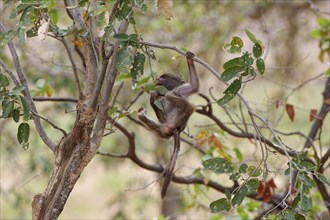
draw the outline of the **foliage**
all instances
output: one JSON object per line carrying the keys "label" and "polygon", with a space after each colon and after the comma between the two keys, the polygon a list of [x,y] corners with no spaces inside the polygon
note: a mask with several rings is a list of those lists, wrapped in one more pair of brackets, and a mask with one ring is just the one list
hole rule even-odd
{"label": "foliage", "polygon": [[30,128],[28,123],[27,123],[30,118],[30,110],[22,93],[25,88],[22,86],[17,86],[10,90],[8,87],[11,85],[8,79],[4,74],[0,74],[0,100],[2,108],[2,114],[0,118],[4,119],[8,118],[12,118],[16,124],[20,122],[21,114],[23,117],[23,122],[21,122],[18,128],[17,135],[17,139],[24,149],[27,149],[29,145],[29,140]]}
{"label": "foliage", "polygon": [[[179,72],[185,68],[183,55],[188,49],[196,53],[195,62],[203,65],[198,67],[202,87],[200,95],[206,103],[196,101],[196,112],[207,120],[198,120],[194,129],[187,129],[181,138],[191,150],[183,152],[179,159],[191,167],[193,163],[187,159],[197,151],[203,156],[194,156],[197,166],[187,177],[176,172],[172,181],[186,185],[193,184],[193,192],[182,190],[181,203],[185,210],[208,207],[212,215],[209,219],[220,219],[230,215],[239,215],[241,219],[250,219],[258,213],[284,219],[315,219],[325,200],[320,186],[326,187],[330,186],[329,180],[324,174],[329,167],[324,166],[329,159],[323,156],[324,140],[326,113],[321,109],[329,109],[329,98],[325,96],[320,111],[308,106],[300,107],[287,101],[292,93],[297,91],[311,80],[302,83],[287,74],[278,94],[269,96],[268,92],[260,92],[263,85],[257,80],[278,81],[277,76],[267,59],[267,75],[265,57],[268,52],[263,42],[262,30],[258,30],[258,38],[242,20],[242,13],[237,8],[237,2],[220,3],[213,1],[197,4],[186,2],[179,6],[163,0],[157,1],[158,11],[173,23],[155,19],[152,3],[143,0],[99,1],[80,0],[77,5],[66,5],[54,0],[34,0],[14,1],[4,0],[4,7],[12,9],[8,21],[9,31],[0,31],[0,47],[11,46],[21,47],[37,40],[46,44],[64,45],[65,50],[53,49],[59,55],[47,60],[47,68],[39,71],[42,62],[34,64],[15,63],[16,59],[7,59],[7,55],[1,55],[0,89],[1,119],[18,123],[17,140],[25,150],[33,140],[36,146],[47,146],[53,151],[52,158],[39,157],[30,159],[32,173],[40,165],[44,173],[50,173],[50,169],[63,171],[63,176],[55,176],[55,171],[50,176],[47,189],[55,189],[59,184],[51,185],[53,180],[62,177],[61,182],[67,188],[54,194],[43,193],[42,196],[55,195],[52,199],[65,198],[64,204],[84,168],[97,153],[103,155],[102,160],[107,166],[109,172],[115,172],[117,176],[109,175],[115,187],[106,186],[107,205],[116,203],[118,198],[123,204],[112,217],[132,218],[129,204],[138,200],[137,213],[151,200],[154,209],[155,203],[150,195],[132,196],[125,193],[124,184],[118,184],[119,173],[131,181],[129,188],[136,188],[150,179],[139,174],[142,169],[157,172],[161,176],[165,166],[159,158],[148,159],[154,155],[148,147],[153,144],[150,132],[144,135],[141,124],[135,117],[138,108],[148,106],[149,93],[155,90],[154,79],[159,70]],[[329,19],[317,18],[319,27],[309,34],[319,40],[320,60],[324,61],[325,54],[329,54]],[[313,126],[303,125],[311,132],[300,131],[299,122],[302,107]],[[271,2],[254,2],[255,8],[262,7],[266,16],[275,5]],[[227,37],[234,35],[229,43],[224,44],[223,49],[236,57],[224,59],[220,48]],[[24,70],[16,82],[16,75],[7,70],[6,66],[17,68],[20,64]],[[216,62],[221,61],[223,70],[220,75],[211,67],[219,64],[211,62],[216,54]],[[226,85],[222,97],[211,92],[213,85],[219,92],[223,81]],[[50,138],[58,141],[53,145],[48,143],[39,126],[43,127]],[[39,105],[36,109],[33,103],[41,100],[61,103]],[[250,42],[245,41],[244,33],[235,33],[229,27],[242,28]],[[170,40],[160,34],[171,29],[172,34]],[[113,160],[108,157],[131,159],[133,166],[123,160]],[[28,57],[26,51],[22,50],[23,55],[16,58],[22,61]],[[207,30],[201,29],[200,20],[215,25],[203,25]],[[39,147],[27,152],[40,155]],[[122,32],[121,25],[127,22],[130,27]],[[222,192],[222,197],[211,193],[210,189]],[[252,100],[245,97],[246,90],[252,93]],[[207,80],[211,73],[220,80]],[[144,42],[148,38],[155,42],[167,42],[167,44]],[[10,86],[10,80],[6,73],[12,78],[16,87]],[[69,61],[73,70],[68,71],[65,67]],[[291,121],[281,119],[285,112]],[[286,84],[292,82],[299,85],[294,88]],[[53,69],[59,69],[56,75],[49,74]],[[36,119],[44,120],[42,126],[37,124]],[[239,92],[239,104],[233,101]],[[240,14],[231,18],[232,10]],[[246,8],[245,2],[240,2],[242,10]],[[299,3],[287,3],[291,8]],[[44,143],[40,144],[39,136],[43,138]],[[161,141],[157,140],[154,145],[159,146]],[[60,167],[73,162],[70,167]],[[262,16],[256,10],[254,16]],[[273,40],[267,29],[267,37]],[[28,89],[27,85],[33,85],[34,89]],[[159,220],[167,216],[163,212]],[[162,105],[156,102],[156,106],[161,109]],[[286,42],[281,39],[274,44]],[[290,35],[289,41],[296,40]],[[278,182],[286,182],[281,187]],[[216,40],[205,35],[215,36]],[[175,10],[181,15],[176,17]],[[262,103],[258,98],[263,95]],[[32,128],[31,118],[36,131]],[[125,166],[126,170],[117,171]],[[20,44],[12,45],[16,40]],[[299,138],[291,139],[295,134]],[[210,65],[203,60],[210,60]],[[63,72],[70,73],[63,77]],[[54,128],[59,134],[54,135]],[[275,120],[273,116],[281,115]],[[47,210],[62,210],[53,208]]]}
{"label": "foliage", "polygon": [[[239,57],[234,58],[228,61],[223,64],[224,71],[221,75],[221,78],[226,82],[227,82],[235,78],[235,79],[223,93],[226,95],[217,101],[218,105],[223,105],[229,102],[234,98],[241,88],[243,77],[252,77],[253,80],[256,76],[255,67],[261,75],[265,72],[265,65],[264,61],[261,57],[263,53],[263,45],[261,41],[257,39],[253,33],[246,29],[246,33],[249,38],[254,44],[253,48],[252,53],[247,51],[242,53],[242,49],[244,45],[243,40],[237,36],[233,37],[230,43],[224,45],[224,49],[228,52],[234,54],[243,54]],[[253,65],[255,61],[255,66]]]}

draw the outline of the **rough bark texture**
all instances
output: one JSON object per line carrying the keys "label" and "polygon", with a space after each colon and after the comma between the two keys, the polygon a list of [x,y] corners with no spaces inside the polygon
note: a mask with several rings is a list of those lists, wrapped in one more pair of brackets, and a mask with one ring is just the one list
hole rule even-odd
{"label": "rough bark texture", "polygon": [[46,191],[42,194],[36,195],[32,203],[33,219],[56,219],[62,211],[67,199],[84,168],[90,161],[94,155],[88,154],[90,146],[90,137],[95,117],[95,113],[89,109],[83,109],[82,103],[78,103],[77,108],[78,112],[78,116],[73,129],[71,133],[64,137],[59,144],[55,153],[55,165],[54,170],[48,184]]}

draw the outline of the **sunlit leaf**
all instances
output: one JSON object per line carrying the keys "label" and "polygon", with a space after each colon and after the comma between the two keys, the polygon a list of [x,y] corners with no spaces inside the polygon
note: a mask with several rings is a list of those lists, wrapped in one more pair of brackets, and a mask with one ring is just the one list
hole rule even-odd
{"label": "sunlit leaf", "polygon": [[260,168],[256,168],[255,166],[249,166],[247,170],[247,172],[251,177],[255,177],[259,176],[262,172],[262,169],[259,167]]}
{"label": "sunlit leaf", "polygon": [[330,68],[328,68],[325,73],[325,76],[330,77]]}
{"label": "sunlit leaf", "polygon": [[242,39],[236,36],[234,36],[229,44],[225,44],[224,47],[225,50],[230,53],[240,53],[242,48],[244,45]]}
{"label": "sunlit leaf", "polygon": [[236,147],[235,146],[234,151],[238,160],[241,161],[243,160],[243,155],[240,150]]}
{"label": "sunlit leaf", "polygon": [[258,41],[255,35],[247,29],[245,29],[245,32],[248,37],[252,42],[256,44],[257,42],[258,44]]}
{"label": "sunlit leaf", "polygon": [[48,14],[53,24],[57,24],[58,20],[58,11],[54,9],[53,9],[49,11]]}

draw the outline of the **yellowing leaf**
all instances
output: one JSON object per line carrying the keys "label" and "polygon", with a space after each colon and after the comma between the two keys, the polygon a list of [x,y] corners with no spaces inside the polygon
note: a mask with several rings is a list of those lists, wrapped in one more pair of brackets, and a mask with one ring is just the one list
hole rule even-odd
{"label": "yellowing leaf", "polygon": [[74,45],[80,48],[84,47],[83,46],[83,41],[81,40],[75,39],[77,40],[74,40],[72,41]]}

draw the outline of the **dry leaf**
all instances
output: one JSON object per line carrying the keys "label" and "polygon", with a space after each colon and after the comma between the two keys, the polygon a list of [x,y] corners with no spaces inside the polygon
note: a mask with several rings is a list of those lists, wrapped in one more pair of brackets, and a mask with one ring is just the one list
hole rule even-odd
{"label": "dry leaf", "polygon": [[167,20],[171,20],[173,17],[173,0],[157,0],[157,6],[158,10]]}
{"label": "dry leaf", "polygon": [[83,41],[78,39],[72,41],[74,45],[80,48],[84,47],[83,46]]}
{"label": "dry leaf", "polygon": [[38,38],[41,40],[45,40],[47,36],[49,26],[50,22],[48,21],[45,22],[39,27],[38,32]]}
{"label": "dry leaf", "polygon": [[326,99],[325,101],[324,99],[324,103],[328,105],[330,105],[330,99]]}
{"label": "dry leaf", "polygon": [[310,120],[309,118],[310,122],[317,118],[317,109],[311,109],[310,112]]}
{"label": "dry leaf", "polygon": [[285,108],[287,113],[289,117],[292,122],[294,121],[295,114],[294,110],[294,106],[290,104],[286,104],[286,107]]}
{"label": "dry leaf", "polygon": [[280,100],[276,100],[275,103],[275,108],[278,109],[279,107],[280,105],[281,107],[282,103]]}

